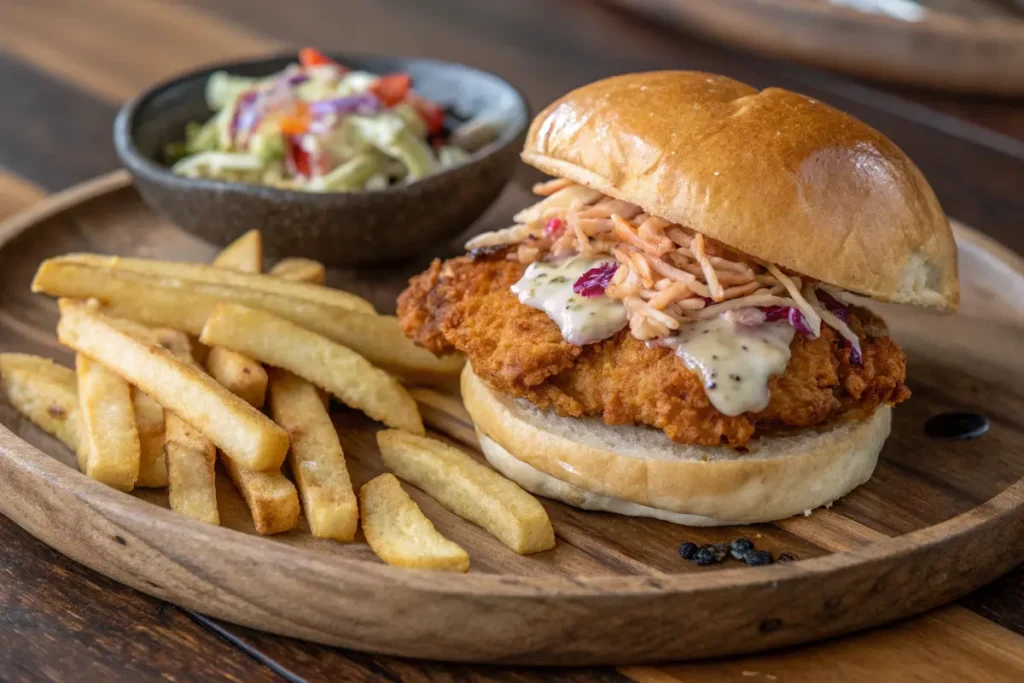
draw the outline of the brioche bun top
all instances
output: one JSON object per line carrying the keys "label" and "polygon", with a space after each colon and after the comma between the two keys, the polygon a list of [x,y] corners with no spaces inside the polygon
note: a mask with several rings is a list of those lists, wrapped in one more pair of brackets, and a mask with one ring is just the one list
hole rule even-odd
{"label": "brioche bun top", "polygon": [[695,230],[750,255],[847,290],[880,300],[955,311],[959,302],[956,248],[948,221],[924,175],[894,143],[862,122],[814,99],[778,88],[760,90],[728,78],[700,72],[664,71],[616,76],[578,88],[548,106],[532,122],[521,158],[548,174],[574,181],[636,205],[651,214]]}

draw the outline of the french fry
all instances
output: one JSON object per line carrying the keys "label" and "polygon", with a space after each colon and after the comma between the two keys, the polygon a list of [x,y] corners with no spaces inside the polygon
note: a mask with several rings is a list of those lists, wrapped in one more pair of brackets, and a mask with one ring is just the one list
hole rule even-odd
{"label": "french fry", "polygon": [[[215,347],[210,349],[203,362],[204,366],[211,376],[233,393],[257,408],[262,407],[265,400],[267,384],[267,374],[260,364],[244,355],[223,348]],[[262,237],[258,230],[251,230],[224,249],[213,262],[214,266],[249,273],[262,273],[263,256]]]}
{"label": "french fry", "polygon": [[200,337],[201,342],[211,345],[223,346],[250,356],[268,365],[288,370],[314,384],[328,390],[343,402],[390,426],[420,434],[424,431],[417,405],[408,392],[394,377],[372,365],[359,354],[324,337],[266,312],[223,302],[214,309]]}
{"label": "french fry", "polygon": [[216,448],[212,442],[170,411],[166,413],[166,454],[169,502],[172,510],[196,520],[216,525],[220,524],[215,482]]}
{"label": "french fry", "polygon": [[[168,492],[171,509],[198,521],[219,525],[219,514],[216,492],[216,463],[217,449],[213,442],[177,416],[165,410],[165,460],[168,477]],[[151,329],[118,319],[116,324],[124,331],[135,334],[139,339],[151,339],[153,343],[166,349],[181,363],[198,370],[188,336],[178,331],[165,329]]]}
{"label": "french fry", "polygon": [[136,423],[130,388],[127,382],[107,367],[80,352],[76,356],[79,402],[84,438],[78,465],[91,478],[123,491],[132,491],[139,474],[141,454],[140,440]]}
{"label": "french fry", "polygon": [[552,549],[556,545],[553,529],[545,509],[535,498],[511,481],[457,449],[437,440],[396,430],[378,432],[378,443],[385,466],[399,477],[424,491],[454,513],[484,528],[517,553],[528,554]]}
{"label": "french fry", "polygon": [[0,355],[0,389],[15,409],[44,431],[62,442],[71,450],[77,452],[81,443],[81,421],[78,401],[77,380],[75,371],[55,363],[49,359],[30,355],[9,353]]}
{"label": "french fry", "polygon": [[355,350],[372,363],[411,383],[450,384],[462,369],[466,359],[459,353],[439,358],[405,338],[395,317],[365,314],[316,302],[306,301],[279,294],[218,285],[198,285],[184,281],[105,269],[97,266],[59,260],[50,260],[42,264],[33,283],[33,291],[77,299],[95,298],[101,301],[107,314],[129,319],[154,327],[167,327],[198,335],[216,304],[222,300],[270,312]]}
{"label": "french fry", "polygon": [[167,410],[173,412],[210,439],[230,457],[246,467],[259,470],[281,467],[288,447],[287,435],[267,417],[231,393],[191,363],[182,362],[164,348],[150,344],[118,329],[106,315],[90,309],[87,304],[63,300],[61,304],[61,318],[58,328],[58,337],[61,343],[97,360],[152,397]]}
{"label": "french fry", "polygon": [[249,273],[262,273],[263,255],[263,247],[262,236],[259,230],[254,229],[249,231],[224,248],[213,261],[213,266]]}
{"label": "french fry", "polygon": [[269,274],[275,277],[295,282],[304,282],[323,286],[326,282],[326,270],[324,265],[314,260],[303,258],[285,258],[272,267]]}
{"label": "french fry", "polygon": [[145,259],[87,254],[69,254],[42,262],[36,279],[46,280],[45,272],[54,265],[71,264],[94,267],[108,274],[121,273],[164,281],[177,281],[192,288],[219,288],[242,290],[285,297],[298,302],[318,303],[337,309],[374,314],[373,306],[368,301],[348,292],[300,282],[291,282],[268,275],[239,272],[205,264],[170,262]]}
{"label": "french fry", "polygon": [[265,403],[268,380],[267,372],[259,362],[243,354],[218,346],[212,346],[205,360],[205,368],[210,375],[231,392],[256,408],[261,408]]}
{"label": "french fry", "polygon": [[295,487],[279,470],[256,471],[241,467],[229,458],[222,457],[222,462],[225,466],[233,482],[245,500],[248,507],[256,530],[259,534],[266,535],[280,533],[294,528],[297,523],[299,514],[299,502]]}
{"label": "french fry", "polygon": [[272,368],[270,372],[270,408],[273,419],[288,432],[291,442],[288,459],[301,496],[306,516],[314,536],[346,542],[354,541],[359,519],[358,507],[337,432],[316,388],[311,384],[287,371]]}
{"label": "french fry", "polygon": [[411,568],[465,572],[469,569],[469,557],[465,550],[439,533],[401,486],[398,480],[392,474],[383,474],[365,484],[360,491],[360,507],[364,534],[371,549],[387,564]]}
{"label": "french fry", "polygon": [[165,453],[165,416],[163,408],[150,397],[136,387],[131,387],[131,392],[136,424],[140,442],[140,463],[136,487],[145,488],[161,488],[168,485],[168,480]]}
{"label": "french fry", "polygon": [[[298,497],[294,486],[281,472],[279,468],[261,472],[248,469],[233,462],[230,458],[222,457],[222,461],[237,489],[241,492],[249,509],[256,531],[261,534],[272,534],[289,530],[296,525],[299,513]],[[266,371],[260,363],[244,355],[219,346],[210,347],[204,366],[214,378],[236,395],[257,408],[265,403],[268,378]],[[253,273],[262,273],[262,238],[254,229],[228,247],[214,261],[215,266],[232,268],[239,271]]]}

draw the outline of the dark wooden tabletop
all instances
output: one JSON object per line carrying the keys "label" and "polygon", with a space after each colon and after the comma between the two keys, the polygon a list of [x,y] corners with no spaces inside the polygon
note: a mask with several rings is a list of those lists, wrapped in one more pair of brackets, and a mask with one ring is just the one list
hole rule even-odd
{"label": "dark wooden tabletop", "polygon": [[[286,0],[199,0],[189,3],[160,0],[3,0],[0,9],[0,218],[15,212],[48,194],[118,167],[110,141],[111,121],[119,105],[148,84],[202,63],[309,44],[325,48],[436,57],[467,63],[499,73],[522,89],[536,110],[571,87],[614,73],[670,67],[716,71],[760,86],[777,85],[804,92],[852,113],[889,135],[923,168],[948,213],[1024,253],[1024,102],[955,96],[866,83],[713,45],[586,0],[487,2],[475,0]],[[736,680],[818,681],[901,680],[1005,680],[1009,663],[1024,671],[1024,572],[1021,568],[956,605],[889,627],[827,643],[747,658],[664,667],[570,670],[504,669],[410,661],[338,650],[256,632],[204,618],[123,587],[60,556],[0,516],[0,680],[452,680],[636,680],[649,682]]]}

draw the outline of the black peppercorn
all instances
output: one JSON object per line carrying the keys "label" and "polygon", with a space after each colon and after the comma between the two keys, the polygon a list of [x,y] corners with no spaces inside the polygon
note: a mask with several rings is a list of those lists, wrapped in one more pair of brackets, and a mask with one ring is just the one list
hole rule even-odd
{"label": "black peppercorn", "polygon": [[731,544],[730,550],[732,557],[741,561],[746,553],[754,549],[754,545],[753,542],[746,538],[736,538]]}
{"label": "black peppercorn", "polygon": [[715,548],[709,545],[705,545],[700,547],[694,554],[691,561],[700,566],[705,566],[718,563],[719,562]]}
{"label": "black peppercorn", "polygon": [[771,553],[763,550],[752,550],[743,555],[743,560],[750,566],[756,566],[772,564],[773,560]]}
{"label": "black peppercorn", "polygon": [[776,558],[776,562],[789,562],[798,560],[798,557],[792,553],[786,552],[781,554]]}
{"label": "black peppercorn", "polygon": [[730,543],[716,543],[711,546],[715,555],[716,562],[723,562],[729,554],[730,547]]}
{"label": "black peppercorn", "polygon": [[679,554],[684,559],[691,560],[698,549],[698,546],[691,542],[684,542],[679,547]]}

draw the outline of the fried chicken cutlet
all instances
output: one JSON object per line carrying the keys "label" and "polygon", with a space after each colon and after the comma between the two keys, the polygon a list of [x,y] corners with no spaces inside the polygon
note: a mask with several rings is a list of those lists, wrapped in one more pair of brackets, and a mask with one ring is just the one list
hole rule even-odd
{"label": "fried chicken cutlet", "polygon": [[548,314],[522,304],[508,288],[524,274],[525,266],[499,252],[486,255],[468,255],[442,262],[436,260],[426,272],[414,278],[399,300],[399,317],[405,333],[422,346],[439,355],[459,350],[468,355],[475,373],[500,392],[519,397],[564,416],[600,415],[608,424],[645,424],[662,430],[678,443],[743,447],[756,435],[824,424],[854,410],[867,414],[882,404],[896,404],[910,396],[904,384],[906,364],[902,349],[885,334],[882,322],[866,309],[852,308],[848,325],[861,339],[862,365],[851,363],[851,347],[829,327],[823,327],[818,338],[796,335],[790,345],[791,357],[785,371],[769,380],[770,402],[763,411],[732,416],[721,413],[710,403],[701,380],[668,348],[648,344],[632,336],[628,328],[603,341],[579,347],[568,343]]}

